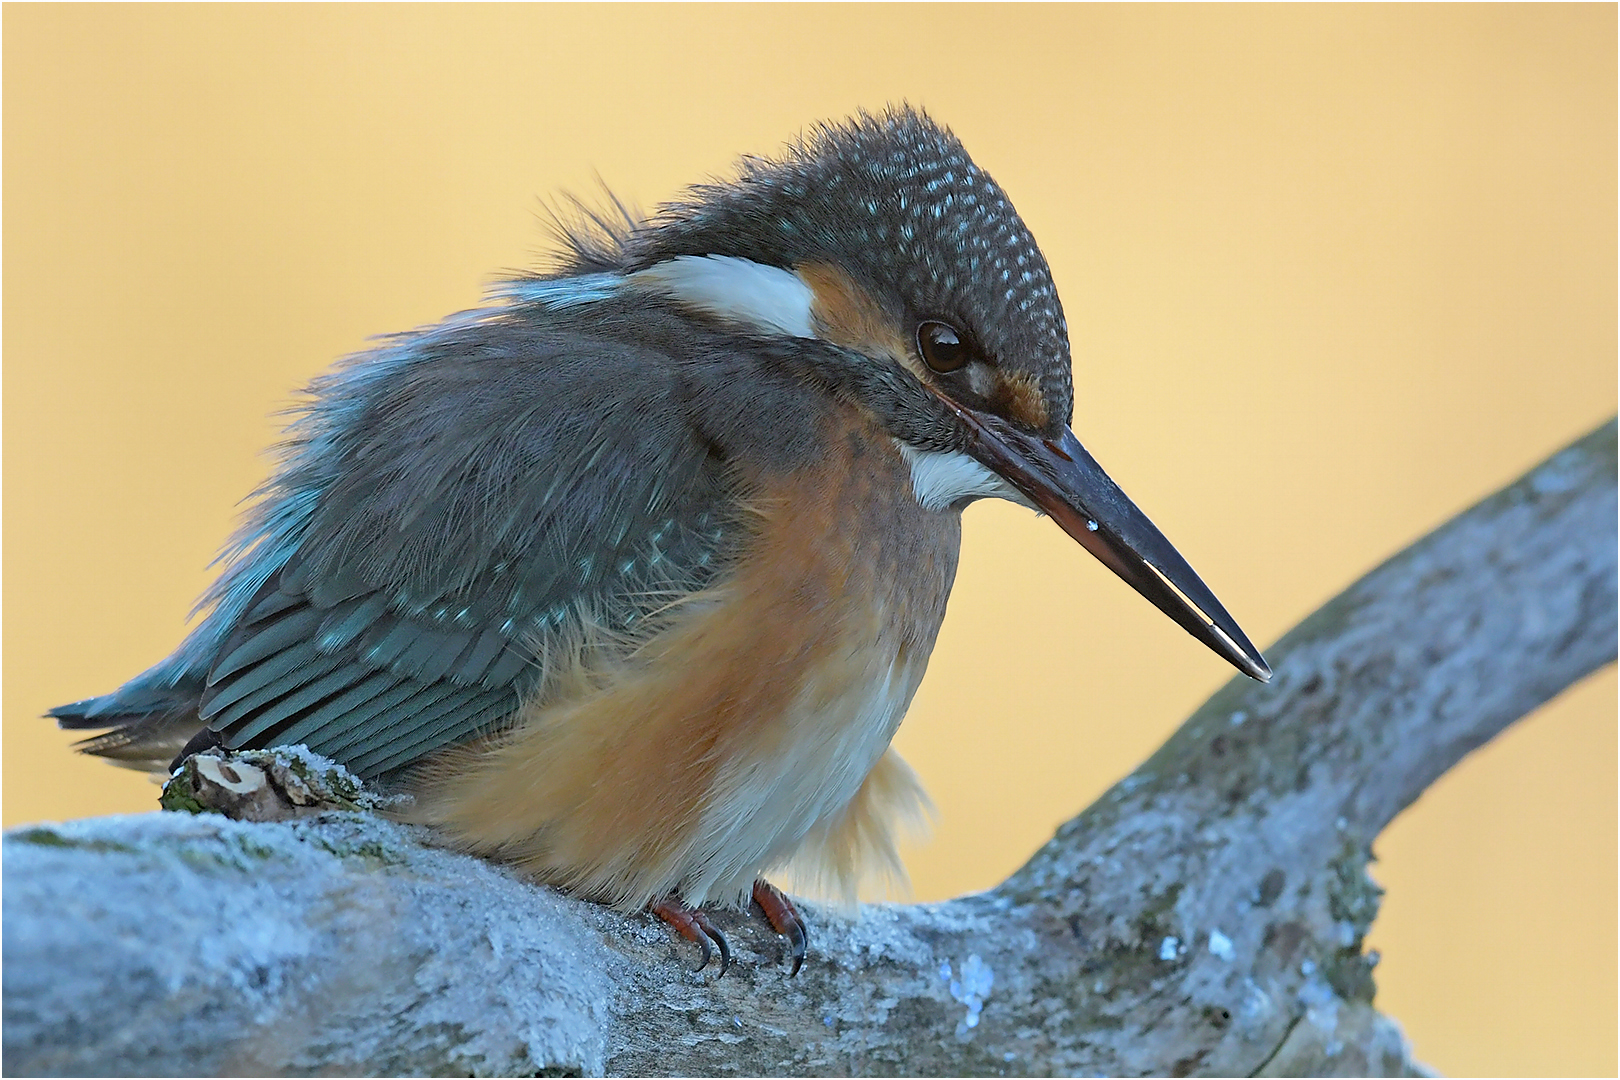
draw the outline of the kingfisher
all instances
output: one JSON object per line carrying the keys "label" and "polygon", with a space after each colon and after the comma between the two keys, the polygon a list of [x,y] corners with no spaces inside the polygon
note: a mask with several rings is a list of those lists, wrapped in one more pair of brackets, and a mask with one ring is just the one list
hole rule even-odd
{"label": "kingfisher", "polygon": [[916,776],[889,745],[924,675],[957,568],[962,509],[998,497],[1041,512],[1155,606],[1250,678],[1269,679],[1266,661],[1198,575],[1075,438],[1068,329],[1045,257],[1007,197],[946,126],[905,105],[814,128],[773,159],[746,157],[729,180],[701,184],[646,217],[621,205],[556,218],[561,251],[551,268],[501,280],[482,307],[386,340],[311,382],[274,467],[197,609],[205,614],[172,655],[111,693],[50,710],[64,729],[109,729],[77,746],[126,766],[164,772],[195,751],[302,744],[405,798],[403,814],[460,847],[584,898],[657,914],[726,969],[730,948],[705,909],[756,904],[801,966],[807,950],[806,920],[766,876],[785,872],[849,903],[867,874],[903,876],[894,829],[927,804]]}

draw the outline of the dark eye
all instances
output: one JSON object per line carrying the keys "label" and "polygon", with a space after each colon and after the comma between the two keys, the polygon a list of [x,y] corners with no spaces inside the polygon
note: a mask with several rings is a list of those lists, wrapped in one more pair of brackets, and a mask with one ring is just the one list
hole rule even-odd
{"label": "dark eye", "polygon": [[924,321],[918,326],[917,336],[919,351],[930,368],[937,372],[946,373],[956,371],[965,365],[972,356],[972,350],[955,328],[943,322],[935,321]]}

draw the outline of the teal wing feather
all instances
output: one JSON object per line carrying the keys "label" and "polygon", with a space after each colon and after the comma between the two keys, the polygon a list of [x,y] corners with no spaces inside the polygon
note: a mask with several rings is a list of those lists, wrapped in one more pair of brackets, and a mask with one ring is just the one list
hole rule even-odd
{"label": "teal wing feather", "polygon": [[665,353],[508,318],[432,332],[330,375],[314,387],[315,400],[258,519],[262,524],[220,595],[230,623],[216,629],[199,696],[199,716],[229,749],[301,742],[368,777],[387,774],[447,745],[500,727],[543,677],[533,657],[545,635],[566,633],[583,612],[628,635],[652,608],[705,583],[721,563],[734,498],[717,455],[687,419],[678,365]]}

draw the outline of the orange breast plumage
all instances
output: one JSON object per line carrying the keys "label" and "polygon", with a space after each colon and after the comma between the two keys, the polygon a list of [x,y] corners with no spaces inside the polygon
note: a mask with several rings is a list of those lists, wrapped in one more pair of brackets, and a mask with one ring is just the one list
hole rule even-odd
{"label": "orange breast plumage", "polygon": [[618,649],[594,640],[545,658],[553,669],[510,731],[486,743],[453,749],[420,774],[415,814],[471,850],[501,857],[542,879],[631,909],[676,891],[690,903],[740,901],[761,873],[786,868],[797,885],[849,902],[864,877],[904,878],[894,842],[895,824],[923,816],[927,802],[913,774],[888,746],[924,674],[957,565],[960,515],[926,510],[912,492],[910,470],[891,438],[850,410],[824,426],[824,452],[789,476],[755,476],[744,481],[750,538],[734,565],[705,590],[677,599],[654,619],[651,633]]}

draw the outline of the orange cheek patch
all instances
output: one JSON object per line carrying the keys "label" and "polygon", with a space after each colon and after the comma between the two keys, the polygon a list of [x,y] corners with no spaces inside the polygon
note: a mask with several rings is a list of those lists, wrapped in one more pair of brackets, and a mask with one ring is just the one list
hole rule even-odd
{"label": "orange cheek patch", "polygon": [[814,297],[811,308],[812,325],[822,340],[872,356],[888,357],[900,363],[920,378],[924,377],[908,336],[875,299],[838,268],[824,263],[808,263],[795,268],[798,275],[810,288]]}
{"label": "orange cheek patch", "polygon": [[1050,415],[1037,378],[1030,373],[1015,371],[998,371],[996,385],[990,398],[998,411],[1034,429],[1044,429],[1049,421]]}
{"label": "orange cheek patch", "polygon": [[[875,299],[838,268],[826,263],[805,263],[795,270],[812,292],[811,321],[819,339],[872,356],[893,358],[927,386],[935,381],[916,354],[909,334],[889,316]],[[993,381],[985,394],[998,413],[1036,430],[1045,428],[1051,418],[1037,378],[1028,372],[993,370]]]}

